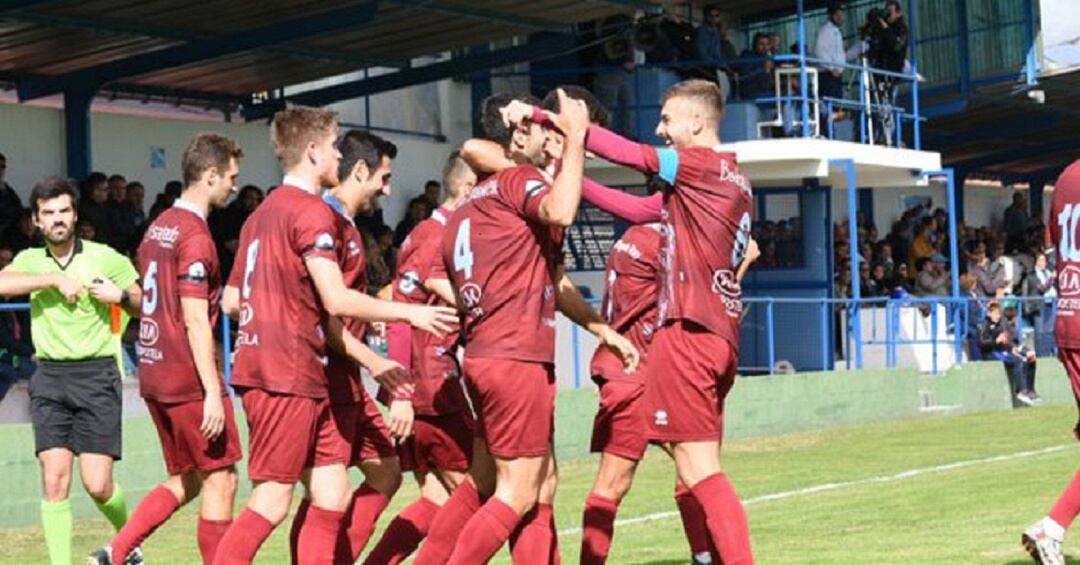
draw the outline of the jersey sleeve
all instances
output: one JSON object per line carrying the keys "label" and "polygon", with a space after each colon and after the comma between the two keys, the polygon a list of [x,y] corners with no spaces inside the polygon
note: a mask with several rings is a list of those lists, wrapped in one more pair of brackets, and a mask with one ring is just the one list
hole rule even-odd
{"label": "jersey sleeve", "polygon": [[519,167],[504,179],[507,184],[505,193],[514,207],[528,219],[536,221],[540,221],[540,207],[543,200],[550,192],[551,186],[535,168],[529,167]]}
{"label": "jersey sleeve", "polygon": [[139,276],[134,266],[128,258],[118,252],[108,249],[104,254],[102,258],[102,266],[104,275],[115,284],[122,289],[126,289],[138,281]]}
{"label": "jersey sleeve", "polygon": [[433,254],[437,254],[439,250],[438,242],[432,240],[431,231],[425,223],[421,223],[414,229],[402,250],[397,268],[397,291],[404,295],[414,299],[422,296],[424,292],[421,286],[428,276],[433,258]]}
{"label": "jersey sleeve", "polygon": [[657,176],[673,187],[676,186],[676,182],[679,177],[682,163],[682,155],[677,149],[670,147],[659,147],[643,146],[643,153],[648,169],[656,172]]}
{"label": "jersey sleeve", "polygon": [[319,201],[301,211],[296,216],[296,223],[293,228],[291,244],[295,252],[305,259],[318,257],[328,259],[336,263],[338,259],[336,251],[340,240],[340,233],[335,223],[334,212],[328,205]]}
{"label": "jersey sleeve", "polygon": [[177,250],[177,272],[178,292],[181,297],[208,299],[212,293],[210,275],[215,262],[215,249],[212,240],[206,235],[201,234],[182,241]]}

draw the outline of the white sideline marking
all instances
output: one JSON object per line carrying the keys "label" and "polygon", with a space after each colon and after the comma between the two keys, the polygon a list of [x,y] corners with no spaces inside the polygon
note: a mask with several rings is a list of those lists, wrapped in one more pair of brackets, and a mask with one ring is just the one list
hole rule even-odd
{"label": "white sideline marking", "polygon": [[[1077,444],[1064,444],[1036,450],[1023,451],[979,459],[968,460],[934,466],[913,469],[890,475],[876,476],[852,481],[829,483],[763,495],[743,500],[743,506],[780,500],[806,495],[866,485],[899,481],[925,475],[946,472],[985,464],[1025,459],[1063,451]],[[680,516],[677,511],[665,511],[615,521],[617,527],[663,520]],[[581,534],[581,528],[569,528],[558,532],[559,537]]]}

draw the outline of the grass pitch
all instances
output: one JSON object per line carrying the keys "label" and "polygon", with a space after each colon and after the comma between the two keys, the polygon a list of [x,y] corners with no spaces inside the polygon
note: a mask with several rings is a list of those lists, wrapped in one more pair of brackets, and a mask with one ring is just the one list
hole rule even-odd
{"label": "grass pitch", "polygon": [[[974,563],[1017,564],[1030,562],[1017,543],[1022,529],[1045,513],[1077,470],[1080,450],[1071,433],[1076,409],[1068,405],[1003,412],[935,417],[734,442],[725,445],[724,465],[747,506],[757,560],[762,564],[861,563]],[[633,490],[621,507],[610,563],[671,564],[689,562],[689,554],[673,500],[673,468],[662,452],[653,450],[641,465]],[[578,562],[580,513],[596,469],[596,458],[564,462],[556,508],[563,562]],[[199,563],[196,541],[196,510],[194,505],[178,513],[143,546],[147,563]],[[4,531],[0,552],[1,563],[47,563],[40,528],[23,528]],[[109,539],[111,530],[103,519],[75,522],[75,555],[80,558]],[[258,563],[287,563],[287,524],[272,535],[259,554]],[[408,480],[382,519],[382,524],[417,495],[415,487]],[[1077,554],[1079,545],[1066,542],[1066,551]],[[509,563],[503,554],[495,562]]]}

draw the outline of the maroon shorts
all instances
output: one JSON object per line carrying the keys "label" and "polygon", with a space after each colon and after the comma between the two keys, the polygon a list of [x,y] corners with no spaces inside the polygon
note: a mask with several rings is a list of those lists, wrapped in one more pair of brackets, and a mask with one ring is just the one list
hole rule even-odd
{"label": "maroon shorts", "polygon": [[669,442],[721,440],[723,435],[723,402],[734,382],[737,365],[736,355],[729,342],[694,322],[678,320],[661,328],[655,335],[650,348],[643,403],[650,441]]}
{"label": "maroon shorts", "polygon": [[591,451],[595,453],[608,453],[639,462],[642,458],[648,443],[642,403],[644,388],[642,383],[625,380],[605,380],[600,386],[600,405],[594,421],[591,444]]}
{"label": "maroon shorts", "polygon": [[467,411],[436,416],[417,415],[414,424],[414,435],[398,447],[398,453],[401,460],[403,471],[414,471],[421,475],[425,475],[435,469],[464,472],[468,471],[471,465],[475,424],[474,418]]}
{"label": "maroon shorts", "polygon": [[340,434],[331,415],[328,400],[274,393],[253,388],[243,391],[242,400],[249,429],[249,452],[248,473],[251,480],[293,483],[299,481],[304,470],[319,465],[338,463],[347,464],[347,452],[342,452]]}
{"label": "maroon shorts", "polygon": [[357,403],[332,405],[331,410],[338,429],[341,433],[341,447],[346,455],[347,464],[357,466],[363,461],[367,460],[392,458],[397,455],[394,444],[377,405],[370,395],[364,392],[362,400]]}
{"label": "maroon shorts", "polygon": [[466,384],[477,415],[476,436],[485,440],[492,456],[504,459],[523,457],[539,457],[547,454],[553,437],[555,386],[554,368],[550,364],[491,358],[466,358],[463,367],[466,377]]}
{"label": "maroon shorts", "polygon": [[[1080,349],[1070,349],[1060,348],[1058,355],[1066,371],[1071,383],[1078,409],[1080,409]],[[1078,418],[1078,422],[1074,428],[1074,434],[1079,441],[1080,439],[1080,418]]]}
{"label": "maroon shorts", "polygon": [[205,438],[200,431],[203,415],[203,400],[175,403],[163,403],[146,398],[146,404],[158,433],[168,474],[173,476],[196,471],[208,472],[229,467],[242,459],[240,440],[235,421],[233,404],[231,397],[223,397],[225,420],[223,432],[212,441]]}

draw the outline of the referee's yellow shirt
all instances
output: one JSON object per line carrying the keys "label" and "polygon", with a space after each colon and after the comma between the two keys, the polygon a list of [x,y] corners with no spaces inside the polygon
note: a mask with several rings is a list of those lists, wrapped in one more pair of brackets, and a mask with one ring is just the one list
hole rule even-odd
{"label": "referee's yellow shirt", "polygon": [[[110,306],[92,298],[85,291],[75,304],[68,304],[61,293],[53,287],[31,293],[31,335],[38,359],[55,361],[68,361],[115,357],[116,345],[111,330]],[[97,278],[110,280],[124,291],[139,278],[130,260],[106,245],[77,239],[74,252],[68,264],[63,266],[49,252],[47,248],[30,248],[20,252],[6,270],[12,272],[36,275],[62,274],[88,287]],[[121,327],[127,327],[128,317],[126,312],[122,314]]]}

